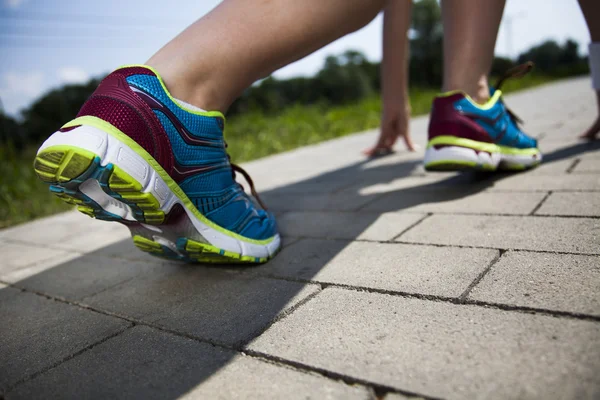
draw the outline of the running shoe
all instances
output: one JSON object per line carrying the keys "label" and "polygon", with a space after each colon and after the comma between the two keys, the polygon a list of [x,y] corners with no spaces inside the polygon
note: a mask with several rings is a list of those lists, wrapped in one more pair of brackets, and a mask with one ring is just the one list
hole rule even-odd
{"label": "running shoe", "polygon": [[531,62],[510,69],[490,91],[491,96],[488,102],[482,105],[477,103],[464,93],[457,91],[445,93],[438,96],[433,103],[428,133],[428,143],[424,161],[425,169],[431,171],[447,171],[467,169],[474,169],[492,171],[499,170],[523,170],[534,167],[542,161],[542,155],[538,147],[537,140],[524,133],[519,126],[522,121],[504,105],[500,88],[507,78],[524,76],[533,67]]}
{"label": "running shoe", "polygon": [[[265,210],[247,173],[230,161],[223,135],[225,117],[219,112],[207,112],[172,98],[158,72],[147,66],[133,65],[121,67],[106,77],[83,106],[77,116],[48,138],[39,149],[34,162],[34,169],[41,180],[49,184],[50,191],[68,203],[76,205],[79,211],[97,219],[121,222],[130,228],[134,244],[142,250],[159,256],[191,262],[230,263],[262,263],[274,256],[280,247],[280,238],[273,215]],[[234,180],[237,171],[248,179],[254,199],[243,191],[243,187]]]}

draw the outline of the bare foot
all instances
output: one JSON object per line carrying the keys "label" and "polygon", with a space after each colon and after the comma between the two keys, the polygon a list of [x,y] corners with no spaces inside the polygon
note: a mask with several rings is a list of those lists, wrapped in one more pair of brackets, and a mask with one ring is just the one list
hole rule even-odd
{"label": "bare foot", "polygon": [[595,140],[600,132],[600,117],[598,117],[594,123],[588,128],[586,132],[579,136],[580,138],[590,140]]}

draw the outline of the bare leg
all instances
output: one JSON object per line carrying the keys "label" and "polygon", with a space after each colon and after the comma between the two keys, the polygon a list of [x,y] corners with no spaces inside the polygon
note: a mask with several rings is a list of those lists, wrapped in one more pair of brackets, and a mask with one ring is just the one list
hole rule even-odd
{"label": "bare leg", "polygon": [[240,94],[255,81],[268,75],[277,69],[303,57],[344,35],[359,29],[371,21],[384,6],[386,0],[326,0],[225,0],[211,12],[194,23],[154,55],[147,63],[158,70],[175,97],[205,109],[225,111]]}
{"label": "bare leg", "polygon": [[442,12],[444,31],[444,62],[443,91],[462,90],[478,102],[485,102],[489,97],[489,91],[487,77],[492,64],[496,39],[506,0],[489,0],[482,4],[474,5],[473,0],[442,0]]}
{"label": "bare leg", "polygon": [[[592,42],[596,43],[600,42],[600,3],[596,0],[579,0],[579,4],[584,15],[588,29],[589,30]],[[596,94],[598,109],[598,116],[596,120],[588,130],[581,135],[582,138],[595,139],[600,132],[600,91],[596,89]]]}

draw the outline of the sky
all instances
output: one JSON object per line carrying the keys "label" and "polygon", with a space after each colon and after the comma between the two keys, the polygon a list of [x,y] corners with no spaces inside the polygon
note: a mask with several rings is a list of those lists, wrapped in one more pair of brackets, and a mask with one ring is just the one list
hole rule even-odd
{"label": "sky", "polygon": [[[15,116],[43,93],[63,84],[85,82],[91,77],[102,75],[124,64],[144,63],[153,53],[193,21],[207,13],[221,1],[215,0],[172,0],[166,3],[140,0],[0,0],[0,99],[6,113]],[[547,39],[553,39],[559,42],[572,38],[579,43],[582,54],[586,54],[590,38],[576,0],[508,0],[496,45],[496,55],[513,56]],[[338,40],[307,57],[275,72],[276,77],[310,76],[320,69],[326,56],[352,49],[360,50],[372,61],[379,61],[381,57],[382,16],[380,15],[363,29]]]}

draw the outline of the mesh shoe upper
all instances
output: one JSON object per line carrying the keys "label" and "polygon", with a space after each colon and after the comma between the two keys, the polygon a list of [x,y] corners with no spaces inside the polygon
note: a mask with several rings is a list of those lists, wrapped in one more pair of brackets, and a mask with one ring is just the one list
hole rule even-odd
{"label": "mesh shoe upper", "polygon": [[220,113],[198,112],[183,109],[167,92],[157,74],[150,69],[136,66],[118,69],[106,78],[84,106],[78,115],[94,115],[107,121],[131,137],[152,155],[178,184],[202,214],[215,223],[226,229],[255,240],[269,239],[277,233],[274,217],[256,205],[235,180],[223,136],[224,120]]}
{"label": "mesh shoe upper", "polygon": [[520,129],[502,101],[500,91],[495,91],[486,105],[478,105],[462,93],[452,93],[438,97],[434,100],[429,128],[429,138],[431,139],[437,136],[451,136],[462,137],[478,141],[494,143],[504,146],[523,149],[537,147],[537,141],[526,134]]}

